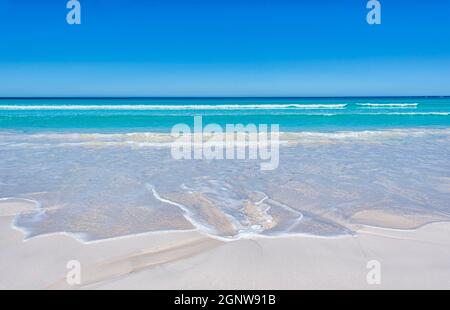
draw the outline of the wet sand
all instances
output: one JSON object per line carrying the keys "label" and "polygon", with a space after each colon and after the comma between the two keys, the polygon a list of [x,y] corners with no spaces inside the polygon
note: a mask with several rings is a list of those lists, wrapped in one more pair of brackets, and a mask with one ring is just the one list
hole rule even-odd
{"label": "wet sand", "polygon": [[[186,232],[163,232],[138,235],[87,243],[83,243],[66,234],[59,233],[37,237],[24,241],[22,233],[11,227],[14,212],[24,212],[27,202],[2,204],[0,219],[0,288],[7,289],[249,289],[450,289],[450,223],[433,223],[415,230],[405,231],[365,227],[358,228],[357,235],[334,238],[322,238],[307,236],[290,236],[274,238],[261,237],[224,242],[194,231]],[[69,286],[65,279],[69,270],[65,267],[70,260],[78,260],[81,264],[81,285]],[[367,263],[375,259],[381,263],[381,285],[369,285],[366,280],[368,272]]]}

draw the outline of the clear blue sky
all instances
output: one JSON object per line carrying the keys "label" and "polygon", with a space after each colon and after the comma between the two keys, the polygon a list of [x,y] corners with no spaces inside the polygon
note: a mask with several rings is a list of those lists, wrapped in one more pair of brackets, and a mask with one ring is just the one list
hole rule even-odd
{"label": "clear blue sky", "polygon": [[450,0],[382,0],[382,25],[373,26],[366,24],[366,0],[156,0],[80,0],[82,7],[82,25],[66,24],[66,0],[0,0],[0,96],[329,96],[450,95]]}

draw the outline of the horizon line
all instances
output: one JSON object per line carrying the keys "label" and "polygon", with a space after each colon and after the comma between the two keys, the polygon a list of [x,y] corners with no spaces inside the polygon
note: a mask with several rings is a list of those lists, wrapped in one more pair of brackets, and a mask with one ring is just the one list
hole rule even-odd
{"label": "horizon line", "polygon": [[400,95],[390,96],[372,96],[367,96],[24,96],[14,96],[0,97],[0,100],[20,100],[43,99],[51,100],[64,99],[68,100],[75,99],[120,99],[190,99],[339,99],[356,98],[354,99],[363,98],[450,98],[450,95],[426,95],[404,96]]}

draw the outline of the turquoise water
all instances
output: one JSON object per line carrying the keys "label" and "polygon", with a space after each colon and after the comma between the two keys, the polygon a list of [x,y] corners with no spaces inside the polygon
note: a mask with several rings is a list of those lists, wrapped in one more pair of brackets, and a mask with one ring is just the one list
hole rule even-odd
{"label": "turquoise water", "polygon": [[[16,214],[13,225],[24,232],[27,238],[53,233],[67,232],[84,241],[100,240],[138,233],[195,230],[223,240],[231,240],[256,236],[310,235],[328,237],[356,234],[361,224],[403,230],[402,222],[383,221],[383,218],[404,218],[410,230],[435,221],[450,221],[450,98],[407,98],[237,99],[0,99],[0,201],[21,200],[36,202],[36,211]],[[234,124],[279,124],[281,130],[287,132],[280,135],[282,141],[279,152],[279,166],[274,170],[262,171],[259,160],[176,160],[171,153],[170,135],[158,133],[170,132],[173,125],[180,123],[193,124],[194,115],[203,115],[203,123]],[[368,210],[380,216],[364,217]]]}
{"label": "turquoise water", "polygon": [[392,128],[435,127],[450,127],[450,97],[414,98],[397,98],[266,98],[168,99],[149,98],[145,99],[0,99],[0,130],[31,132],[61,131],[86,132],[169,132],[173,125],[180,123],[193,124],[193,115],[203,115],[205,123],[232,124],[240,123],[245,124],[252,123],[279,124],[282,131],[304,131],[367,130]]}

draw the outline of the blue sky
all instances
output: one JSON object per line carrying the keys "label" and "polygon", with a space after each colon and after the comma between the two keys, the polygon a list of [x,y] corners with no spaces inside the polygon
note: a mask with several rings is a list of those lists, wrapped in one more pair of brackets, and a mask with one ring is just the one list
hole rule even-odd
{"label": "blue sky", "polygon": [[409,0],[380,0],[382,7],[382,25],[368,25],[366,21],[366,0],[309,0],[80,0],[82,7],[82,25],[70,25],[66,24],[66,0],[0,0],[0,96],[343,96],[450,95],[450,0],[413,1]]}

